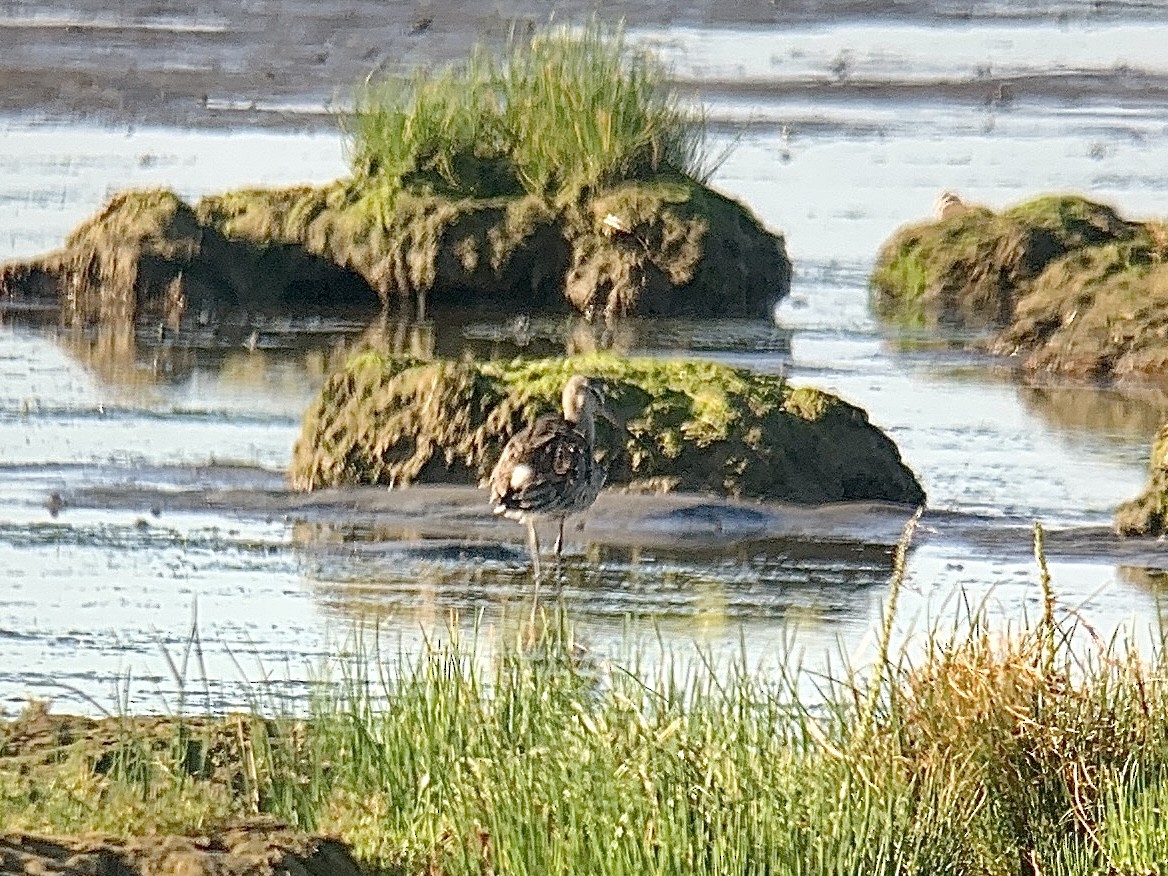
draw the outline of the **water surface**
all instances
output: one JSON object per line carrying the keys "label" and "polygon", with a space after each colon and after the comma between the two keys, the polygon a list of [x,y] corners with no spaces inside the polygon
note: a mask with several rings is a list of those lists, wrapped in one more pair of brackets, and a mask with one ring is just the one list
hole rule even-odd
{"label": "water surface", "polygon": [[[793,288],[773,322],[631,322],[603,341],[632,352],[699,354],[826,388],[863,407],[895,440],[928,492],[930,508],[910,563],[900,630],[952,615],[958,593],[988,603],[998,623],[1016,623],[1039,604],[1027,532],[1035,519],[1062,533],[1051,566],[1064,608],[1082,609],[1102,634],[1121,628],[1140,638],[1158,624],[1163,565],[1153,544],[1123,555],[1091,555],[1115,505],[1140,489],[1151,434],[1168,416],[1168,395],[1156,387],[1129,391],[1053,383],[1029,387],[1007,362],[986,360],[937,340],[894,335],[868,314],[866,280],[875,251],[897,225],[925,217],[942,189],[996,208],[1047,191],[1081,191],[1137,216],[1161,210],[1168,165],[1168,101],[1154,88],[1124,89],[1133,69],[1149,83],[1167,74],[1161,51],[1168,22],[1095,21],[820,25],[759,34],[705,29],[645,33],[708,98],[720,145],[735,145],[713,181],[785,233],[797,269]],[[17,707],[26,696],[51,696],[64,708],[92,711],[121,697],[135,710],[174,707],[183,688],[203,689],[217,708],[243,702],[266,684],[293,698],[360,620],[379,624],[384,640],[410,650],[443,631],[451,615],[498,630],[528,610],[531,588],[518,526],[511,537],[427,538],[335,512],[328,520],[292,513],[277,501],[301,416],[330,367],[369,330],[412,352],[546,352],[598,342],[589,329],[557,320],[469,317],[435,325],[374,324],[358,316],[274,320],[257,314],[224,314],[207,330],[160,338],[150,327],[86,332],[61,327],[51,313],[6,313],[0,326],[0,706]],[[816,547],[797,540],[688,551],[590,545],[577,534],[556,593],[579,619],[588,642],[603,651],[631,630],[683,649],[694,642],[723,654],[745,647],[751,661],[772,665],[795,642],[812,665],[837,648],[862,654],[890,572],[886,537]],[[9,124],[0,133],[0,258],[26,257],[58,246],[70,229],[123,187],[166,185],[188,198],[237,186],[324,182],[344,172],[343,141],[336,135]],[[176,679],[163,653],[182,652],[196,611],[204,661]],[[1054,79],[1073,76],[1098,96],[1069,99]],[[212,501],[233,491],[256,497],[246,512]],[[1022,77],[1004,100],[997,89],[1003,77]]]}

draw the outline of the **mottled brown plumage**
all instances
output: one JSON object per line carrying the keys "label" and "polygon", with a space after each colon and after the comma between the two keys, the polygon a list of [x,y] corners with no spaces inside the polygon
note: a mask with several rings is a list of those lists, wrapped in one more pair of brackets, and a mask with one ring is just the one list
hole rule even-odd
{"label": "mottled brown plumage", "polygon": [[539,515],[559,517],[559,534],[554,548],[558,557],[562,549],[564,520],[566,516],[583,511],[592,505],[604,483],[606,471],[594,459],[594,416],[599,414],[615,422],[606,408],[598,387],[577,374],[566,382],[562,397],[563,415],[543,416],[513,436],[505,447],[488,480],[491,506],[495,512],[527,524],[536,574],[539,575],[539,545],[533,519]]}

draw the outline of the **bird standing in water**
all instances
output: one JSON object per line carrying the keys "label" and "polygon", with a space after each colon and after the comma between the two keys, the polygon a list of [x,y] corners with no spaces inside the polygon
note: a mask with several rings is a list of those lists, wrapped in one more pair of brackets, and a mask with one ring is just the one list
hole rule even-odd
{"label": "bird standing in water", "polygon": [[536,578],[540,577],[539,542],[534,519],[541,515],[559,518],[559,534],[555,544],[557,559],[562,552],[564,520],[567,516],[584,511],[593,504],[605,480],[606,472],[594,459],[595,419],[597,414],[617,425],[617,420],[607,408],[599,386],[580,375],[574,375],[566,382],[562,395],[563,414],[544,416],[514,435],[505,447],[489,478],[490,502],[495,513],[526,523]]}

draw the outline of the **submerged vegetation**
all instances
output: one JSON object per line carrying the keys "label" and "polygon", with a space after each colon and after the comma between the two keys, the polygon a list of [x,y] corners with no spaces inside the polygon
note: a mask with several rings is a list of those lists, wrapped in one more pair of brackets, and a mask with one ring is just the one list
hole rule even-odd
{"label": "submerged vegetation", "polygon": [[789,291],[791,268],[782,236],[768,232],[746,208],[704,185],[717,162],[707,149],[704,117],[667,87],[664,71],[651,56],[630,49],[620,33],[596,23],[585,29],[537,33],[499,59],[479,49],[466,64],[401,80],[370,81],[361,89],[347,133],[352,175],[327,185],[228,192],[189,206],[170,191],[123,192],[73,234],[60,252],[0,268],[0,296],[58,299],[70,318],[83,322],[147,316],[177,324],[209,305],[288,309],[392,305],[422,318],[445,306],[577,311],[612,318],[631,314],[766,317]]}
{"label": "submerged vegetation", "polygon": [[883,500],[918,505],[925,495],[890,439],[870,423],[862,410],[818,389],[791,387],[784,379],[703,361],[627,358],[604,354],[531,361],[419,361],[364,351],[328,380],[306,415],[288,475],[302,490],[349,484],[405,485],[414,482],[478,483],[490,471],[506,439],[539,414],[557,412],[563,383],[576,372],[602,380],[611,407],[626,424],[626,431],[599,424],[598,446],[604,448],[610,483],[812,503],[852,500]]}
{"label": "submerged vegetation", "polygon": [[1091,639],[1073,614],[1061,617],[1040,557],[1043,614],[1032,624],[996,636],[978,611],[908,653],[890,647],[891,628],[904,565],[902,542],[874,665],[825,678],[803,672],[790,654],[776,654],[766,666],[657,653],[635,646],[613,660],[589,651],[562,616],[546,616],[511,639],[481,629],[469,643],[455,634],[415,659],[385,658],[370,635],[328,672],[306,715],[258,714],[196,719],[56,718],[35,708],[0,727],[0,822],[8,830],[208,833],[223,825],[267,814],[295,828],[338,836],[371,872],[400,874],[599,873],[967,874],[973,876],[1164,873],[1168,851],[1161,813],[1168,800],[1168,684],[1163,650],[1142,661],[1134,651]]}
{"label": "submerged vegetation", "polygon": [[881,249],[871,280],[876,310],[886,318],[913,327],[991,330],[990,349],[998,354],[1021,357],[1027,369],[1097,378],[1160,377],[1168,364],[1168,233],[1162,221],[1126,221],[1111,208],[1077,196],[1044,196],[997,213],[976,206],[941,220],[900,229]]}

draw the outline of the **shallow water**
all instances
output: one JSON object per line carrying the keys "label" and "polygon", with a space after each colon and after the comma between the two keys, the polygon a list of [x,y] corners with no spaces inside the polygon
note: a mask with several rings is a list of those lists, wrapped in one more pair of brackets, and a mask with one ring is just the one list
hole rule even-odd
{"label": "shallow water", "polygon": [[[867,312],[866,277],[876,248],[897,225],[925,216],[942,189],[997,207],[1040,192],[1073,189],[1113,202],[1129,215],[1160,211],[1168,165],[1168,105],[1151,90],[1129,93],[1115,77],[1122,64],[1159,78],[1167,22],[911,26],[846,24],[760,35],[693,30],[643,34],[669,53],[686,52],[677,72],[705,89],[719,131],[736,126],[739,139],[713,181],[785,233],[797,268],[794,288],[771,325],[741,321],[629,323],[601,342],[634,352],[698,353],[836,391],[891,434],[929,493],[930,509],[911,560],[900,631],[954,615],[957,592],[987,603],[1000,623],[1016,623],[1039,604],[1026,530],[1035,519],[1064,532],[1051,565],[1063,607],[1081,609],[1102,636],[1120,628],[1141,639],[1159,624],[1163,564],[1154,545],[1123,559],[1088,553],[1115,504],[1140,489],[1151,434],[1168,416],[1168,393],[1154,388],[1129,392],[1063,385],[1028,387],[1008,367],[927,339],[891,336]],[[51,314],[8,313],[0,326],[0,706],[16,707],[29,695],[51,696],[70,709],[175,707],[181,691],[199,689],[220,709],[271,690],[293,698],[361,618],[380,624],[383,640],[411,651],[442,631],[451,613],[494,629],[525,615],[532,590],[518,526],[509,542],[481,534],[435,539],[361,522],[307,520],[261,500],[278,493],[303,412],[330,366],[366,331],[377,331],[405,351],[546,352],[598,343],[593,331],[561,321],[465,318],[435,326],[367,325],[364,318],[274,320],[251,314],[219,314],[211,327],[160,338],[153,331],[81,332],[60,328]],[[744,646],[751,662],[772,662],[795,642],[813,666],[837,648],[863,651],[890,572],[886,538],[816,547],[788,540],[694,552],[576,544],[558,590],[594,646],[604,650],[630,630],[682,648],[696,641],[721,654]],[[327,181],[344,171],[342,143],[337,136],[13,125],[0,132],[0,259],[51,250],[112,192],[130,186],[167,185],[190,197],[237,186]],[[1105,96],[1071,102],[1049,83],[994,99],[995,76],[1043,76],[1074,69]],[[196,610],[203,661],[172,673],[164,652],[180,663]],[[218,489],[260,496],[248,512],[210,501]]]}

